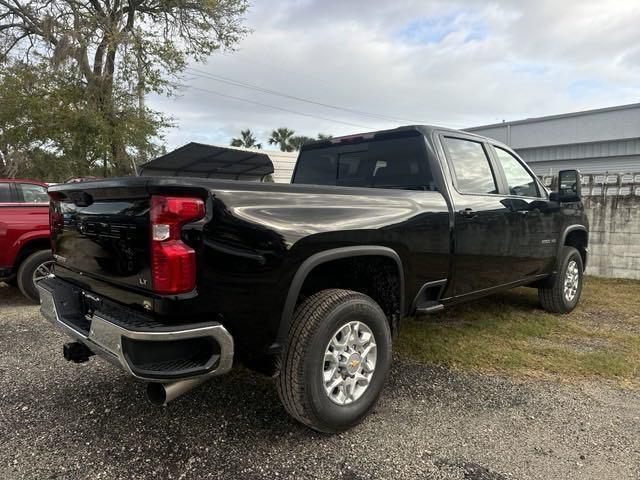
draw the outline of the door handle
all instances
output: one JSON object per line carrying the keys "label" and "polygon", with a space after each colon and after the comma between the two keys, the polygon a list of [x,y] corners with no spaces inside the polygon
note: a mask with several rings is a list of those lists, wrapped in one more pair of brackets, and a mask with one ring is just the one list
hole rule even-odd
{"label": "door handle", "polygon": [[478,214],[473,209],[469,208],[465,208],[464,210],[460,210],[459,213],[462,216],[466,218],[472,218],[476,216]]}
{"label": "door handle", "polygon": [[539,216],[541,212],[540,213],[540,209],[536,208],[532,210],[518,210],[517,213],[524,217],[533,216]]}

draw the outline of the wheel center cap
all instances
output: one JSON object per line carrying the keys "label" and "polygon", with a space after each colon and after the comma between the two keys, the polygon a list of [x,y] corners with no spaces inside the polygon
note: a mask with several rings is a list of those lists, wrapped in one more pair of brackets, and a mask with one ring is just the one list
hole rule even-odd
{"label": "wheel center cap", "polygon": [[347,371],[350,375],[355,373],[359,370],[361,363],[361,356],[357,353],[353,353],[348,359],[346,363],[346,367]]}

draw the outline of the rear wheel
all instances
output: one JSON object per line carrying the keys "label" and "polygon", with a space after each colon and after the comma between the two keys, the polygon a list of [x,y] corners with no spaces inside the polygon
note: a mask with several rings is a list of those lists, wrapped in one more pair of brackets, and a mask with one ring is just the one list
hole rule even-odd
{"label": "rear wheel", "polygon": [[557,275],[554,284],[551,288],[542,288],[538,289],[540,302],[543,308],[548,311],[554,313],[568,313],[572,311],[578,303],[581,293],[583,282],[583,265],[582,258],[578,250],[573,247],[564,246],[559,261]]}
{"label": "rear wheel", "polygon": [[391,334],[387,318],[376,302],[364,294],[345,290],[332,289],[318,292],[307,299],[297,307],[282,357],[281,367],[277,380],[278,393],[285,408],[295,419],[316,430],[329,433],[344,431],[360,422],[374,407],[388,375],[391,362]]}
{"label": "rear wheel", "polygon": [[17,275],[17,284],[22,293],[29,299],[34,302],[39,302],[39,296],[36,283],[51,273],[51,267],[53,263],[52,253],[48,250],[40,250],[30,255],[20,264]]}

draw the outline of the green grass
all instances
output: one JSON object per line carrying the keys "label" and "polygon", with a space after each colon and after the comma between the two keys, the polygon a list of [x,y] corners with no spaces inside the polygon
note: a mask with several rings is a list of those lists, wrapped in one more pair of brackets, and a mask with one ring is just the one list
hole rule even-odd
{"label": "green grass", "polygon": [[579,306],[570,315],[555,315],[544,312],[539,306],[536,289],[522,288],[451,308],[439,314],[406,320],[395,345],[401,355],[417,361],[463,369],[521,374],[526,376],[574,378],[579,377],[601,377],[614,379],[631,386],[640,386],[640,281],[609,279],[587,277]]}

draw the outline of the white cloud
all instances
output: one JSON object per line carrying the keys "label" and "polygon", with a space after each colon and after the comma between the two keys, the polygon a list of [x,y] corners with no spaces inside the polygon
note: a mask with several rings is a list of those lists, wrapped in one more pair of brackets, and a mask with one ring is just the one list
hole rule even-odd
{"label": "white cloud", "polygon": [[514,0],[482,1],[394,1],[295,0],[275,2],[263,0],[254,5],[246,21],[254,32],[239,44],[236,53],[213,56],[206,65],[191,65],[199,70],[292,95],[404,120],[395,122],[313,105],[237,87],[188,74],[183,82],[191,86],[360,126],[355,126],[283,112],[187,88],[176,98],[151,97],[148,104],[174,117],[178,127],[167,132],[169,148],[194,140],[225,144],[243,128],[252,128],[264,142],[272,128],[286,125],[301,134],[314,135],[320,132],[338,135],[417,122],[434,123],[458,127],[635,102],[640,98],[638,75],[640,68],[640,4],[636,1],[549,1],[523,2]]}

